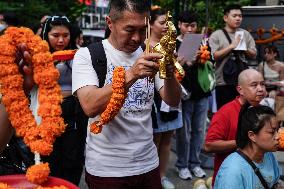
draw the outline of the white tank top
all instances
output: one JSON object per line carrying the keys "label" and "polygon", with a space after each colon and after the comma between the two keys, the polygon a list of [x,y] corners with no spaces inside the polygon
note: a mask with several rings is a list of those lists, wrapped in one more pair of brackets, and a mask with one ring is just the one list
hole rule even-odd
{"label": "white tank top", "polygon": [[272,81],[279,81],[279,77],[280,77],[279,73],[276,71],[271,69],[267,64],[268,63],[264,63],[264,76],[265,80]]}

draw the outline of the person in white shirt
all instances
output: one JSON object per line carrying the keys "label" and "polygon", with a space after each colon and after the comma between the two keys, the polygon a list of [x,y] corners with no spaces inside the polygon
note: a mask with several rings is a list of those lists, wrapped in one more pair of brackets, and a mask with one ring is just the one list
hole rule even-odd
{"label": "person in white shirt", "polygon": [[[90,117],[89,121],[89,125],[98,119],[98,115],[103,112],[110,99],[112,92],[111,82],[114,68],[118,66],[122,66],[126,69],[125,78],[125,86],[128,91],[128,95],[123,106],[113,120],[104,126],[101,133],[95,135],[88,129],[86,145],[86,180],[90,189],[120,189],[135,188],[160,189],[161,185],[159,171],[158,167],[159,161],[156,148],[153,141],[153,133],[151,115],[151,110],[153,102],[154,87],[158,90],[163,100],[170,106],[177,106],[180,101],[181,88],[177,80],[174,76],[174,69],[173,65],[168,65],[168,71],[173,74],[172,79],[162,80],[157,77],[157,73],[159,66],[156,60],[162,57],[159,53],[143,53],[141,46],[145,39],[145,33],[146,29],[145,18],[149,16],[150,6],[148,0],[110,0],[110,13],[106,18],[106,22],[111,32],[108,39],[102,41],[107,60],[107,73],[103,88],[98,88],[99,84],[98,76],[92,65],[91,54],[87,47],[79,49],[74,58],[72,73],[72,90],[73,94],[78,96],[81,105],[86,114]],[[150,82],[149,77],[155,75],[154,83]]]}

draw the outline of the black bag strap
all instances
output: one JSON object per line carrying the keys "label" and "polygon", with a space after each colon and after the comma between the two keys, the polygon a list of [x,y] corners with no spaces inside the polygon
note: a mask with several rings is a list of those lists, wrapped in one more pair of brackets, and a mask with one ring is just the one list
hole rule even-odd
{"label": "black bag strap", "polygon": [[230,45],[232,42],[232,41],[227,31],[223,28],[222,30],[226,37]]}
{"label": "black bag strap", "polygon": [[99,86],[100,88],[104,86],[105,78],[106,80],[107,66],[107,60],[102,41],[94,43],[93,43],[87,46],[87,47],[89,50],[91,57],[93,67],[95,70],[97,74],[99,81]]}
{"label": "black bag strap", "polygon": [[246,160],[253,169],[255,173],[258,177],[262,184],[265,189],[270,189],[267,183],[263,177],[261,173],[254,163],[251,160],[248,156],[239,150],[235,151],[242,157]]}

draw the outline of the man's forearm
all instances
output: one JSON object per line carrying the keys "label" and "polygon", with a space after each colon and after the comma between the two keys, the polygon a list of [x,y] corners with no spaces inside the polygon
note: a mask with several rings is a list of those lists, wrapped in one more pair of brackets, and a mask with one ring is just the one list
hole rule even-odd
{"label": "man's forearm", "polygon": [[215,61],[219,60],[223,58],[228,55],[228,54],[232,52],[233,48],[230,44],[229,46],[221,50],[217,51],[213,54]]}
{"label": "man's forearm", "polygon": [[218,141],[210,142],[206,142],[205,145],[205,151],[212,153],[225,153],[230,152],[236,149],[237,147],[236,145],[236,141],[235,140],[231,140],[227,141],[220,140]]}
{"label": "man's forearm", "polygon": [[[112,93],[112,83],[101,88],[99,88],[95,86],[87,86],[80,89],[77,92],[78,97],[81,105],[83,109],[87,116],[92,117],[94,117],[99,114],[103,112],[105,109],[110,100]],[[137,79],[134,79],[130,72],[126,71],[125,80],[125,89],[127,90],[134,84]]]}
{"label": "man's forearm", "polygon": [[247,57],[251,58],[255,58],[256,56],[256,51],[251,49],[248,49],[245,53]]}

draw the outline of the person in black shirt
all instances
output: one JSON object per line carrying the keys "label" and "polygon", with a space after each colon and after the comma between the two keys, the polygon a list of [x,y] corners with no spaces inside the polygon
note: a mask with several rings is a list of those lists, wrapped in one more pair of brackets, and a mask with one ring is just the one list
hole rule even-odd
{"label": "person in black shirt", "polygon": [[[182,179],[191,179],[192,177],[191,171],[196,177],[202,178],[206,176],[206,173],[202,170],[200,166],[201,162],[199,157],[204,138],[206,123],[207,113],[209,104],[208,99],[212,92],[204,92],[201,87],[198,80],[198,67],[202,65],[197,61],[192,62],[186,61],[180,61],[181,65],[182,63],[186,74],[184,78],[181,83],[182,85],[190,95],[187,99],[183,99],[182,104],[182,110],[184,122],[184,126],[181,128],[176,130],[177,150],[177,161],[175,165],[178,169],[179,177]],[[186,12],[182,12],[179,18],[179,28],[181,33],[177,39],[177,49],[178,49],[186,33],[197,33],[197,17],[193,14],[188,11],[184,11]]]}

